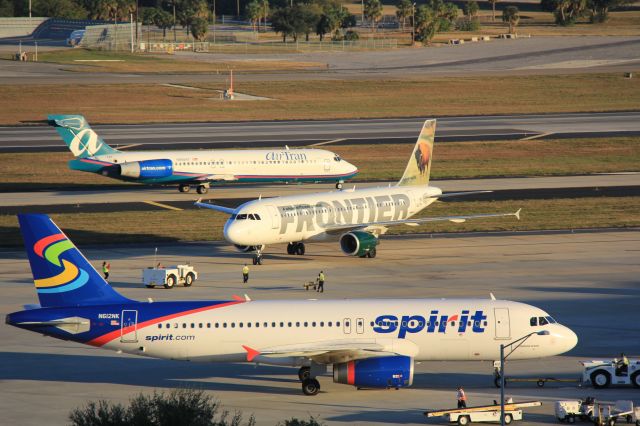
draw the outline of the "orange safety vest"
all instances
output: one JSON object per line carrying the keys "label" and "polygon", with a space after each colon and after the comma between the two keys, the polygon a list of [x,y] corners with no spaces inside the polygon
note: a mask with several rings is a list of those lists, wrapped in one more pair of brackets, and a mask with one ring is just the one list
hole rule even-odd
{"label": "orange safety vest", "polygon": [[466,401],[466,396],[463,390],[461,389],[459,389],[457,395],[457,399],[460,401]]}

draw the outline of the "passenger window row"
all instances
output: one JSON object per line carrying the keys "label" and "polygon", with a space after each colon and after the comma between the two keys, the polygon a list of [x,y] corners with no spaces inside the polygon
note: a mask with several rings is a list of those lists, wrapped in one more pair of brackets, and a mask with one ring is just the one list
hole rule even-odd
{"label": "passenger window row", "polygon": [[[158,329],[182,328],[184,329],[189,328],[193,329],[198,328],[236,328],[236,326],[239,328],[270,328],[314,327],[340,327],[340,321],[333,322],[315,321],[310,322],[307,321],[303,322],[245,322],[235,323],[237,322],[195,323],[158,323]],[[344,324],[348,327],[350,324],[347,322]]]}

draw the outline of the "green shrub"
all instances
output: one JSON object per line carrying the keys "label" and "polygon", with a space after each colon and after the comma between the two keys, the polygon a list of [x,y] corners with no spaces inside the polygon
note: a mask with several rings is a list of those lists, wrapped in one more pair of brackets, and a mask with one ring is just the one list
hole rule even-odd
{"label": "green shrub", "polygon": [[480,24],[478,19],[476,18],[462,18],[464,19],[460,19],[457,23],[457,29],[460,31],[478,31],[480,28]]}
{"label": "green shrub", "polygon": [[314,416],[310,416],[309,420],[301,420],[296,418],[292,418],[278,423],[277,426],[323,426],[325,423],[319,422]]}
{"label": "green shrub", "polygon": [[[221,410],[219,402],[201,390],[189,389],[175,389],[167,394],[155,392],[150,396],[140,394],[132,399],[128,407],[102,400],[97,402],[89,402],[86,407],[74,409],[69,416],[72,426],[180,426],[184,425],[195,426],[238,426],[242,424],[242,414],[237,412],[231,417],[228,411]],[[252,415],[246,425],[255,426],[255,420]]]}

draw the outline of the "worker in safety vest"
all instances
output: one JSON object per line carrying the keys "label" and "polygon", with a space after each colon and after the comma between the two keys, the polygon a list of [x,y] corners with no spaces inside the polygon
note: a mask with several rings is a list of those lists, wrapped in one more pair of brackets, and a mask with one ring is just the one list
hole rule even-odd
{"label": "worker in safety vest", "polygon": [[324,290],[325,275],[324,274],[321,270],[318,276],[318,285],[317,292],[323,292]]}
{"label": "worker in safety vest", "polygon": [[629,363],[628,359],[624,353],[621,353],[620,358],[621,359],[616,362],[616,375],[624,375],[628,374]]}
{"label": "worker in safety vest", "polygon": [[105,281],[108,281],[110,269],[110,263],[104,261],[102,265],[102,273],[103,271]]}
{"label": "worker in safety vest", "polygon": [[247,284],[249,277],[249,267],[245,264],[242,270],[243,279],[243,283]]}
{"label": "worker in safety vest", "polygon": [[460,408],[466,408],[466,395],[462,387],[461,386],[457,388],[457,407]]}

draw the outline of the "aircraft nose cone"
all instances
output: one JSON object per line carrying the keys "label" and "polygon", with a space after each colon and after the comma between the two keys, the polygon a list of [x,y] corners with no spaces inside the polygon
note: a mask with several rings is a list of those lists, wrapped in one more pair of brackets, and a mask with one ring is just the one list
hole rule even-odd
{"label": "aircraft nose cone", "polygon": [[578,342],[578,338],[576,334],[570,329],[567,327],[565,327],[565,331],[563,335],[565,342],[566,347],[565,352],[569,351],[574,348],[577,344]]}
{"label": "aircraft nose cone", "polygon": [[246,229],[238,224],[234,223],[230,223],[225,226],[224,232],[224,236],[227,241],[233,244],[239,245],[243,245],[252,244],[249,242],[247,242],[248,233]]}

